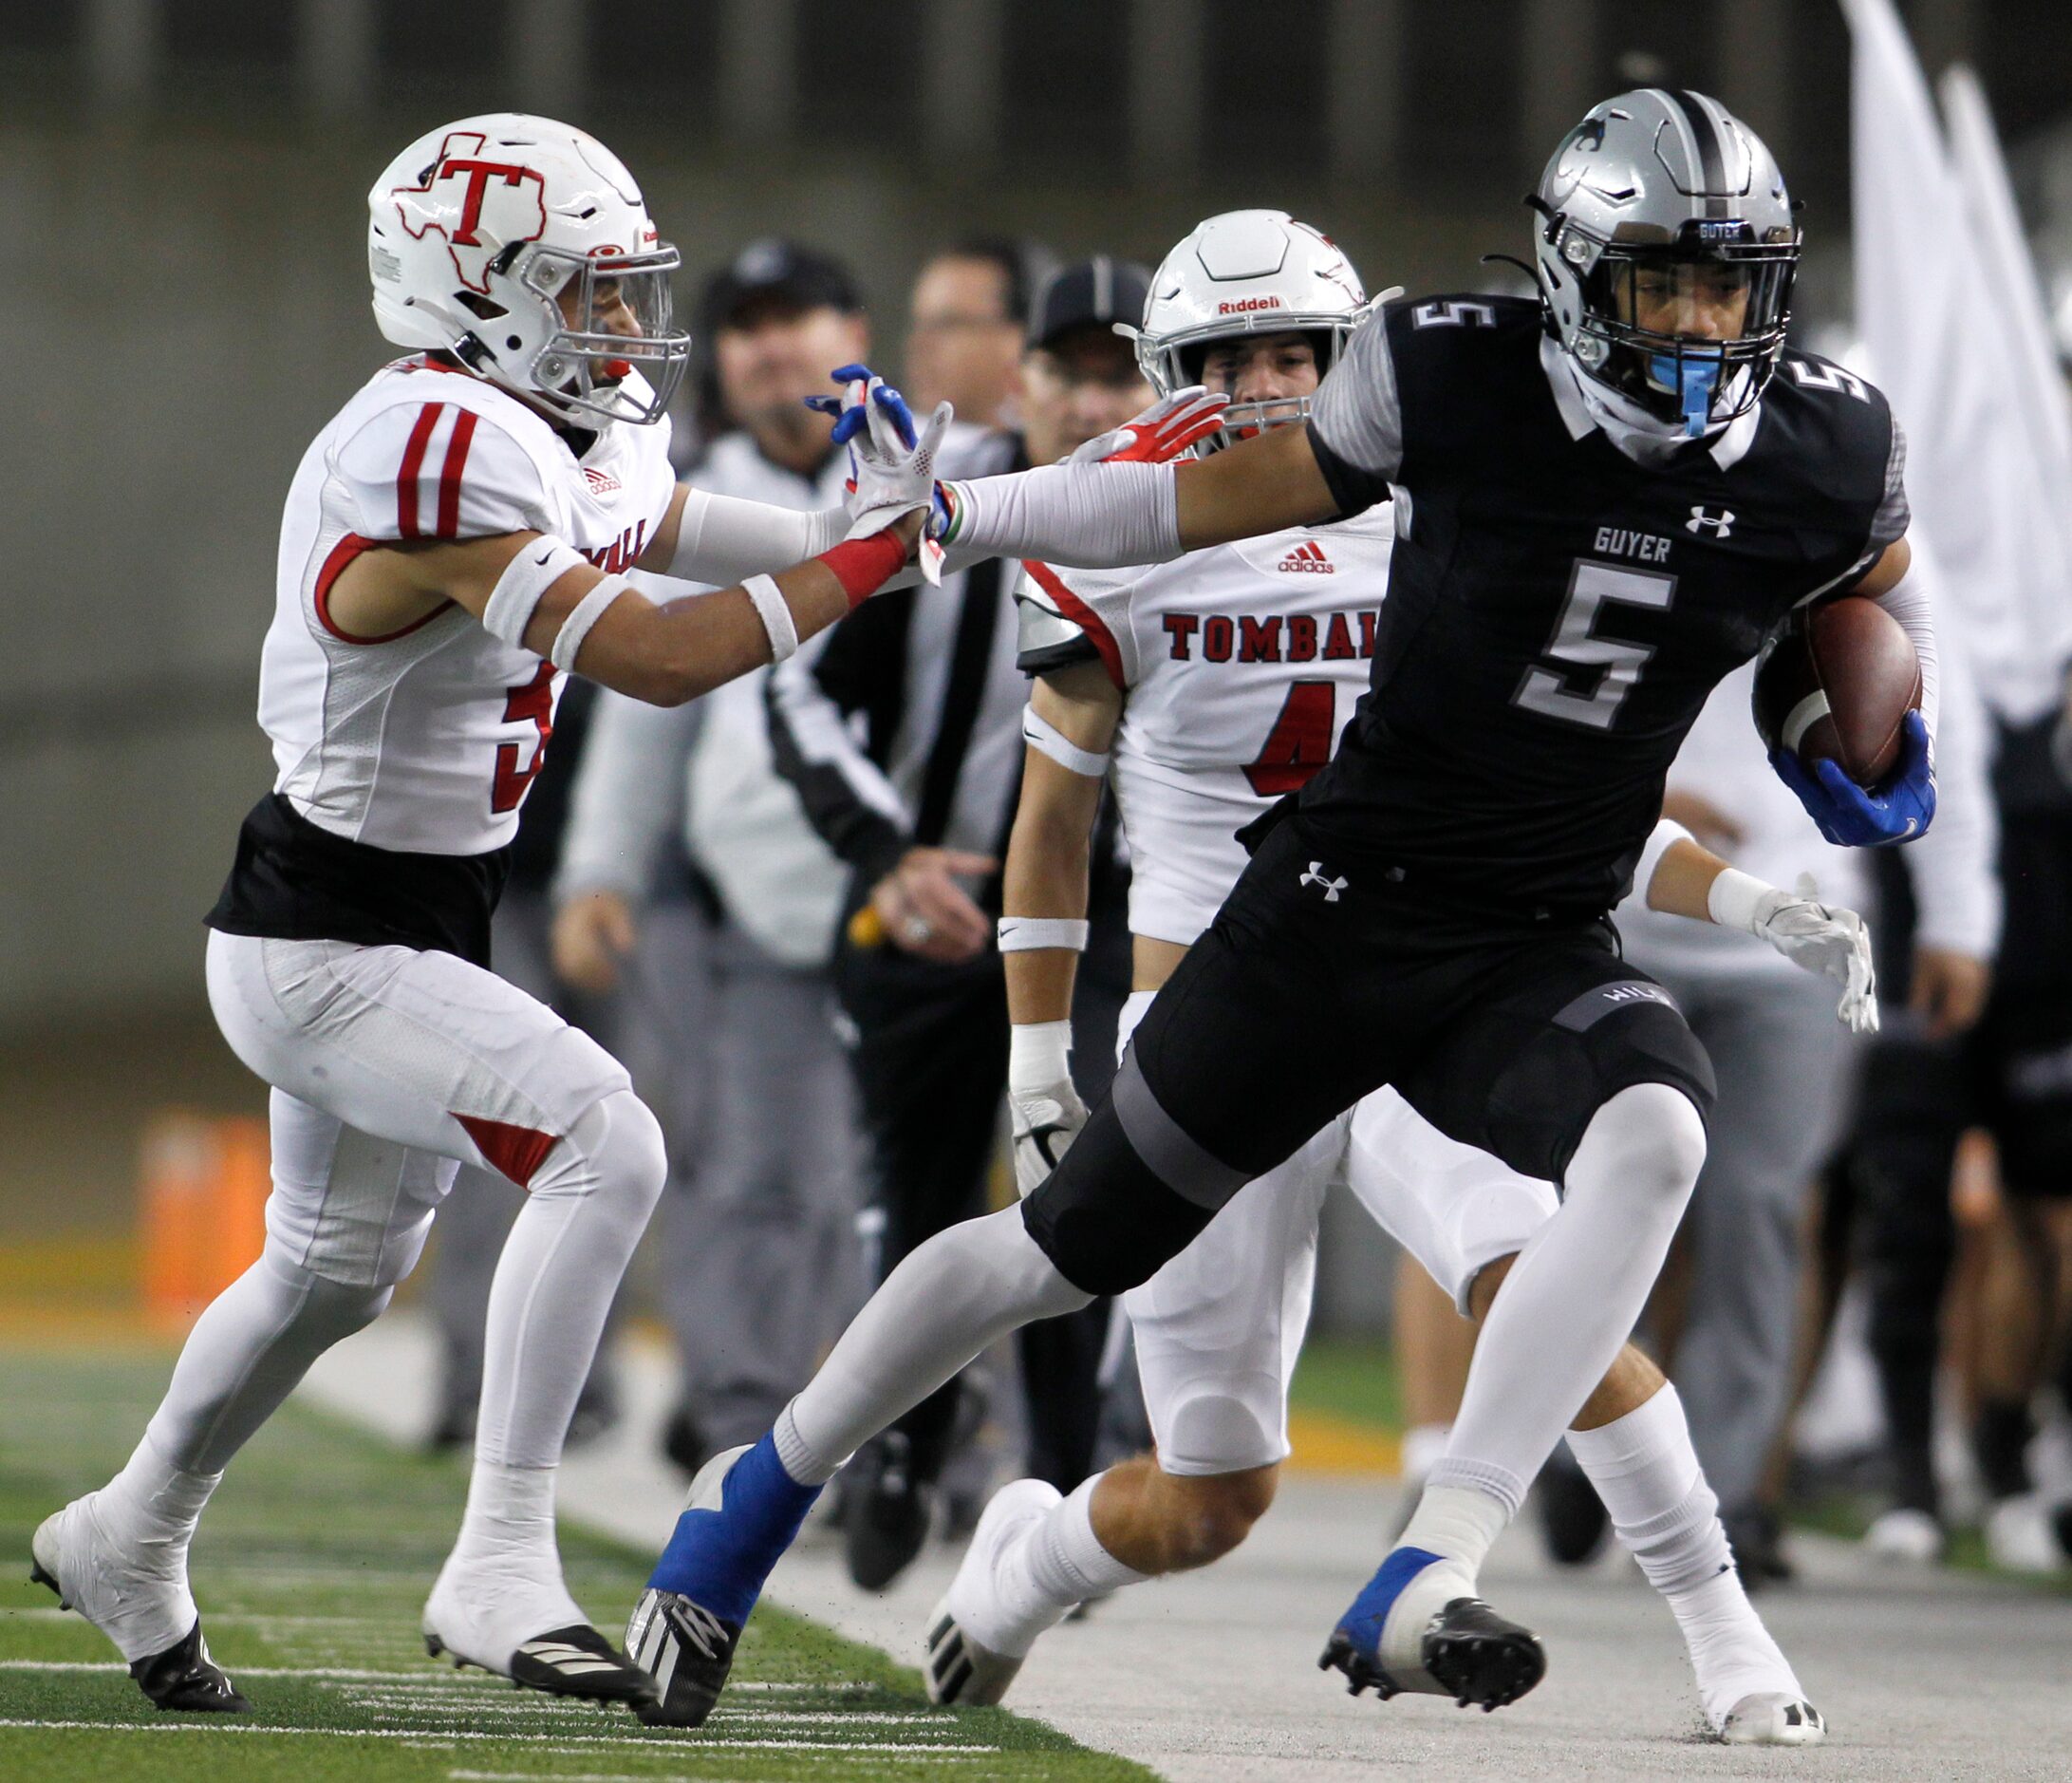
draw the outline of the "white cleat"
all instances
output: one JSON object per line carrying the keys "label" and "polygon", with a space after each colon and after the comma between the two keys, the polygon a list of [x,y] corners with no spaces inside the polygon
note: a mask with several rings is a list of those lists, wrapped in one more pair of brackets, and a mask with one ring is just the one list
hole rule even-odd
{"label": "white cleat", "polygon": [[1916,1509],[1896,1508],[1883,1512],[1872,1522],[1863,1538],[1865,1549],[1879,1560],[1893,1564],[1915,1567],[1934,1566],[1945,1557],[1946,1536],[1938,1520],[1927,1511]]}
{"label": "white cleat", "polygon": [[138,1661],[177,1644],[198,1620],[187,1579],[185,1545],[135,1554],[118,1547],[105,1533],[95,1507],[99,1493],[88,1493],[44,1520],[31,1540],[36,1572],[58,1592],[62,1606],[76,1611],[111,1639],[127,1661]]}
{"label": "white cleat", "polygon": [[1727,1715],[1719,1734],[1725,1743],[1738,1745],[1800,1746],[1817,1744],[1825,1739],[1825,1719],[1810,1702],[1788,1693],[1764,1692],[1742,1698]]}
{"label": "white cleat", "polygon": [[1025,1619],[1018,1627],[999,1601],[996,1571],[1002,1552],[1062,1499],[1056,1489],[1043,1480],[1026,1479],[1010,1483],[995,1494],[981,1515],[955,1577],[929,1617],[923,1670],[930,1701],[943,1705],[976,1706],[999,1704],[1022,1665],[1035,1640],[1067,1612],[1061,1609],[1032,1627]]}

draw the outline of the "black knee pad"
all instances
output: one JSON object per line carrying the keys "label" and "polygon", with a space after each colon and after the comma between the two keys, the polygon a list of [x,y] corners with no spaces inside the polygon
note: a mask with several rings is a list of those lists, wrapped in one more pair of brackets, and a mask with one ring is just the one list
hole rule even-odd
{"label": "black knee pad", "polygon": [[1116,1295],[1141,1285],[1199,1234],[1215,1211],[1182,1197],[1157,1177],[1133,1149],[1111,1102],[1104,1102],[1069,1150],[1056,1171],[1021,1203],[1025,1228],[1052,1263],[1075,1287],[1097,1296]]}

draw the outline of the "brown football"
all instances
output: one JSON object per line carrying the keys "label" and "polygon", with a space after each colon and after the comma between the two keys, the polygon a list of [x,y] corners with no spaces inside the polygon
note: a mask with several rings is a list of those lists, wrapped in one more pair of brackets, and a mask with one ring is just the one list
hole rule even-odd
{"label": "brown football", "polygon": [[1871,598],[1844,595],[1793,612],[1757,667],[1752,704],[1757,727],[1768,748],[1792,747],[1806,764],[1822,758],[1833,760],[1857,785],[1873,786],[1890,770],[1899,753],[1905,713],[1918,707],[1922,690],[1919,663],[1911,640],[1898,623]]}

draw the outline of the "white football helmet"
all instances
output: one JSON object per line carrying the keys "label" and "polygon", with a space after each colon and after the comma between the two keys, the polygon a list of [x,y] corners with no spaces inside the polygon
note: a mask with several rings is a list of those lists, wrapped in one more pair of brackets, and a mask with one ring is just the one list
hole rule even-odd
{"label": "white football helmet", "polygon": [[[1116,324],[1116,331],[1133,339],[1142,373],[1161,397],[1199,383],[1210,343],[1245,333],[1312,332],[1316,338],[1318,372],[1329,372],[1350,334],[1373,308],[1347,256],[1321,233],[1278,210],[1255,209],[1222,214],[1204,220],[1168,253],[1153,276],[1141,329]],[[1225,410],[1223,427],[1193,448],[1199,455],[1309,414],[1309,397],[1276,402],[1233,404]]]}
{"label": "white football helmet", "polygon": [[[671,328],[670,276],[680,263],[676,249],[660,241],[637,184],[620,160],[588,133],[544,118],[497,112],[459,121],[420,138],[392,161],[369,192],[369,265],[376,320],[384,338],[400,346],[449,352],[483,377],[588,426],[659,419],[689,365],[690,336]],[[636,332],[612,332],[601,320],[620,301],[632,312]]]}

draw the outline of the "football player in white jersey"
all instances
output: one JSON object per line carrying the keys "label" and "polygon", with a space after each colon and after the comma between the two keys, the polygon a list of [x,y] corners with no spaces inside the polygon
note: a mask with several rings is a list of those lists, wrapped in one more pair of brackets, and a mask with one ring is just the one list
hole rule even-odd
{"label": "football player in white jersey", "polygon": [[[1037,676],[1024,725],[1030,748],[1007,864],[1000,934],[1013,1021],[1010,1086],[1017,1177],[1024,1192],[1042,1181],[1088,1117],[1066,1069],[1074,966],[1085,938],[1087,840],[1104,782],[1112,785],[1130,847],[1134,993],[1122,1017],[1122,1040],[1215,914],[1246,860],[1236,834],[1321,767],[1364,685],[1395,524],[1387,502],[1346,520],[1207,548],[1167,564],[1098,573],[1029,563],[1022,583],[1022,666]],[[1486,1308],[1512,1259],[1557,1208],[1556,1190],[1436,1131],[1391,1088],[1372,1094],[1228,1206],[1186,1249],[1125,1297],[1156,1448],[1062,1495],[1045,1481],[1020,1479],[997,1492],[928,1626],[924,1671],[932,1699],[958,1704],[999,1702],[1038,1635],[1089,1595],[1213,1561],[1238,1545],[1271,1503],[1287,1443],[1287,1387],[1310,1313],[1320,1204],[1334,1180],[1343,1181],[1467,1314]],[[1277,211],[1211,216],[1179,244],[1156,273],[1138,352],[1161,395],[1198,382],[1230,398],[1223,433],[1197,450],[1299,420],[1346,336],[1370,310],[1352,266],[1325,237]],[[1714,1723],[1759,1692],[1801,1702],[1798,1681],[1730,1574],[1713,1587],[1707,1619],[1683,1618],[1701,1695]],[[1582,1413],[1586,1427],[1612,1425],[1667,1391],[1659,1371],[1629,1345]],[[1701,1479],[1685,1439],[1686,1467],[1664,1469],[1625,1530],[1675,1511]],[[1665,825],[1636,881],[1674,853],[1702,856],[1682,831]],[[1760,1727],[1783,1738],[1818,1725],[1777,1717]],[[1671,1393],[1652,1416],[1681,1417]]]}
{"label": "football player in white jersey", "polygon": [[[917,441],[897,394],[857,380],[836,435],[850,438],[858,483],[850,510],[808,516],[677,488],[664,413],[691,345],[670,323],[669,276],[678,265],[621,160],[587,133],[539,118],[499,113],[462,121],[411,143],[370,190],[369,267],[380,331],[414,355],[382,368],[316,437],[289,490],[259,698],[279,777],[245,822],[230,879],[209,921],[207,983],[217,1022],[237,1055],[271,1086],[272,1187],[262,1257],[202,1314],[135,1455],[112,1482],[50,1516],[33,1536],[35,1575],[110,1637],[160,1708],[237,1713],[250,1706],[209,1657],[186,1575],[189,1539],[225,1465],[327,1347],[377,1316],[416,1260],[459,1161],[496,1169],[530,1192],[495,1275],[476,1457],[463,1525],[423,1611],[426,1645],[544,1691],[648,1706],[654,1687],[592,1628],[565,1587],[553,1530],[553,1483],[565,1432],[612,1295],[664,1179],[663,1136],[620,1064],[588,1038],[487,969],[489,923],[526,793],[541,765],[567,670],[653,703],[677,704],[790,652],[906,565],[946,407]],[[633,566],[721,588],[653,602],[623,578]]]}

